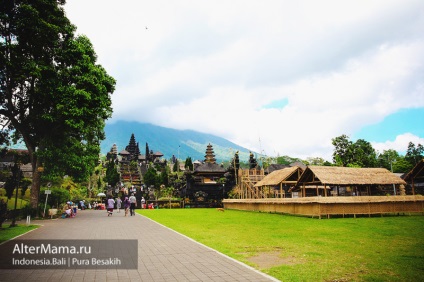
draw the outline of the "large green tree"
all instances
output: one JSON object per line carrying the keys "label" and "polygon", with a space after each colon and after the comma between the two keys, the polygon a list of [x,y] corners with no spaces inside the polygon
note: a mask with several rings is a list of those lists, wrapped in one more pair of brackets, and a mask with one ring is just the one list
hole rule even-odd
{"label": "large green tree", "polygon": [[334,163],[337,165],[345,167],[349,165],[348,164],[352,162],[352,143],[347,135],[342,135],[332,139],[332,145],[334,146],[333,159]]}
{"label": "large green tree", "polygon": [[10,199],[15,191],[16,187],[19,187],[20,181],[20,179],[23,179],[23,174],[20,168],[16,162],[11,168],[11,174],[7,179],[4,186],[6,191],[6,195],[8,199]]}
{"label": "large green tree", "polygon": [[351,148],[352,146],[351,152],[352,150],[352,163],[355,164],[360,167],[376,167],[377,165],[377,154],[375,150],[372,146],[371,143],[363,139],[358,139],[356,142],[352,143]]}
{"label": "large green tree", "polygon": [[392,149],[388,149],[390,150],[385,150],[381,153],[379,154],[377,158],[379,168],[380,166],[389,170],[392,170],[393,164],[394,162],[398,161],[401,157],[397,151]]}
{"label": "large green tree", "polygon": [[154,186],[156,185],[158,181],[157,180],[158,178],[156,170],[151,166],[150,166],[144,176],[143,175],[144,182],[147,187]]}
{"label": "large green tree", "polygon": [[193,164],[192,159],[191,157],[187,157],[185,163],[185,168],[190,171],[194,170],[193,169]]}
{"label": "large green tree", "polygon": [[377,159],[379,167],[383,167],[387,169],[396,173],[405,173],[411,170],[413,167],[405,158],[405,157],[399,154],[396,150],[390,149],[389,150],[385,150],[381,153],[379,154]]}
{"label": "large green tree", "polygon": [[118,172],[117,167],[114,161],[109,161],[107,164],[106,172],[105,174],[104,181],[106,182],[113,187],[115,187],[120,180],[120,175]]}
{"label": "large green tree", "polygon": [[412,142],[409,142],[405,158],[411,165],[412,166],[414,166],[423,159],[424,150],[424,146],[420,144],[416,145]]}
{"label": "large green tree", "polygon": [[337,165],[347,167],[345,166],[360,167],[377,167],[377,154],[371,143],[363,139],[359,139],[355,142],[350,141],[348,135],[342,135],[332,139],[332,143],[334,147],[333,160]]}
{"label": "large green tree", "polygon": [[302,160],[301,159],[292,157],[286,155],[284,156],[278,156],[276,160],[277,164],[290,165],[291,163],[298,162],[302,162]]}
{"label": "large green tree", "polygon": [[40,188],[41,171],[40,167],[44,166],[45,174],[62,176],[66,174],[81,180],[89,176],[97,163],[100,142],[104,137],[104,122],[112,113],[110,94],[114,92],[115,82],[100,65],[96,64],[97,57],[88,38],[74,35],[76,29],[66,17],[63,8],[65,0],[2,0],[0,6],[0,123],[3,133],[8,133],[5,138],[14,142],[22,141],[28,150],[32,166],[33,178],[31,193],[31,207],[37,207]]}
{"label": "large green tree", "polygon": [[166,167],[162,169],[160,174],[157,178],[157,182],[158,186],[163,185],[168,186],[169,184],[169,179],[168,174],[167,167]]}

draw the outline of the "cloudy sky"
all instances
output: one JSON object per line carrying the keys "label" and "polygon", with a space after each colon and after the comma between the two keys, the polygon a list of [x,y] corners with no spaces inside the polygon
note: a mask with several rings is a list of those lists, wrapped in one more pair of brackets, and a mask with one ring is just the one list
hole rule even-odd
{"label": "cloudy sky", "polygon": [[283,1],[217,0],[211,1],[117,0],[68,0],[65,9],[68,17],[77,27],[77,33],[87,35],[93,43],[99,62],[118,82],[113,97],[114,117],[107,122],[122,120],[145,122],[177,129],[191,129],[220,136],[252,150],[274,156],[281,155],[304,158],[321,157],[330,160],[333,149],[331,139],[346,133],[354,141],[360,138],[370,141],[377,150],[394,149],[404,153],[409,142],[424,144],[424,1],[357,0],[351,1]]}

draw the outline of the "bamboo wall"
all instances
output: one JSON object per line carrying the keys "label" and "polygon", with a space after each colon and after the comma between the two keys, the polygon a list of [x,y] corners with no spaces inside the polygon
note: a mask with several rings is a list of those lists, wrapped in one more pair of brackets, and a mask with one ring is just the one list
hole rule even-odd
{"label": "bamboo wall", "polygon": [[225,199],[223,202],[224,208],[229,209],[289,214],[317,217],[321,218],[322,216],[329,217],[332,215],[365,215],[380,214],[403,213],[424,213],[424,196],[411,195],[409,196],[372,196],[350,197],[333,197],[329,198],[317,197],[312,197],[295,199],[291,198],[283,199]]}

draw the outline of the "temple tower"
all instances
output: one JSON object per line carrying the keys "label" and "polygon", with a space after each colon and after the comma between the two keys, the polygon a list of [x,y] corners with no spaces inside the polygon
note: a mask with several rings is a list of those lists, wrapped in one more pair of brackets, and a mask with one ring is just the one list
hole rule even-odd
{"label": "temple tower", "polygon": [[205,158],[205,163],[211,163],[216,164],[216,160],[212,145],[209,143],[207,146]]}
{"label": "temple tower", "polygon": [[126,146],[125,150],[130,154],[132,159],[137,159],[139,152],[138,148],[138,144],[136,143],[134,134],[132,134],[130,138],[129,144],[130,145]]}

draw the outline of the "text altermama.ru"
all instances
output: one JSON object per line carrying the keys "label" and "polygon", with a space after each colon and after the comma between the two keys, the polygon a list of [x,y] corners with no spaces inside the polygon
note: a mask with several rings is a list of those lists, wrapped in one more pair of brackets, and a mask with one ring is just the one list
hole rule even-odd
{"label": "text altermama.ru", "polygon": [[38,254],[91,254],[91,246],[53,246],[50,244],[41,244],[38,246],[29,246],[25,244],[21,243],[22,244],[15,244],[12,255],[13,254],[35,255]]}

